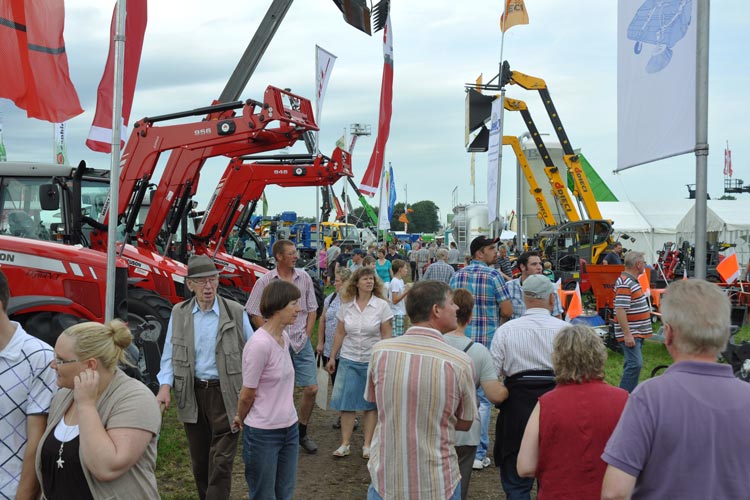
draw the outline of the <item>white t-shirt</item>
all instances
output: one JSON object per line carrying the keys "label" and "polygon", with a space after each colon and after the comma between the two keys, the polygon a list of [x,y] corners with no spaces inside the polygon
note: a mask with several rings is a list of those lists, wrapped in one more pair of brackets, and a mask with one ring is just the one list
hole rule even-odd
{"label": "white t-shirt", "polygon": [[395,304],[393,302],[393,293],[395,292],[401,295],[405,290],[405,285],[403,280],[394,276],[391,281],[389,285],[389,296],[391,305],[391,309],[394,315],[405,316],[406,314],[405,302],[406,300],[405,298]]}

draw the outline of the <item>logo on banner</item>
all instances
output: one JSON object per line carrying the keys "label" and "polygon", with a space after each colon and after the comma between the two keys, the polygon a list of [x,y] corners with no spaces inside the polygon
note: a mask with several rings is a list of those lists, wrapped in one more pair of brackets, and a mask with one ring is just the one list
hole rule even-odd
{"label": "logo on banner", "polygon": [[692,0],[665,0],[660,2],[647,1],[636,12],[627,29],[627,38],[636,42],[633,49],[635,54],[640,54],[643,49],[643,44],[654,45],[646,67],[647,73],[655,73],[661,71],[669,65],[673,54],[673,47],[685,37],[691,22]]}

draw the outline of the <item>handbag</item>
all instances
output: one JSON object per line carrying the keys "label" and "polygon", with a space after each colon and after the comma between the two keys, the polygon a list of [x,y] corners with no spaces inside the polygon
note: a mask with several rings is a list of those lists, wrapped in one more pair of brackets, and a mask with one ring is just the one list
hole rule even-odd
{"label": "handbag", "polygon": [[328,392],[330,376],[323,362],[323,355],[316,355],[317,373],[317,384],[318,388],[316,396],[316,405],[323,410],[327,410]]}

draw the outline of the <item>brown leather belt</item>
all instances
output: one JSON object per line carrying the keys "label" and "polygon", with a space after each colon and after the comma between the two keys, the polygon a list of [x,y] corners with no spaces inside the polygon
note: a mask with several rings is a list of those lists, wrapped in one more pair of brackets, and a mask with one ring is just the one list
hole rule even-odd
{"label": "brown leather belt", "polygon": [[199,379],[195,379],[195,384],[194,382],[195,387],[200,388],[206,388],[218,386],[220,385],[220,380],[218,379],[204,380]]}

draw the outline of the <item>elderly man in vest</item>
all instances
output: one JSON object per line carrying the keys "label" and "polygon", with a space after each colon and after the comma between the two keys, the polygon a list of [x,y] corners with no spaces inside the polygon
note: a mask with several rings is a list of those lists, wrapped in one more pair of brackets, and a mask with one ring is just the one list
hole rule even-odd
{"label": "elderly man in vest", "polygon": [[219,274],[212,260],[205,255],[191,257],[188,264],[187,286],[195,296],[174,306],[167,332],[158,380],[161,386],[156,400],[167,409],[171,402],[170,389],[174,390],[178,418],[184,425],[191,456],[193,473],[200,499],[225,499],[230,497],[233,464],[239,435],[231,432],[231,422],[237,412],[238,397],[242,384],[241,357],[244,345],[253,330],[241,304],[217,296]]}

